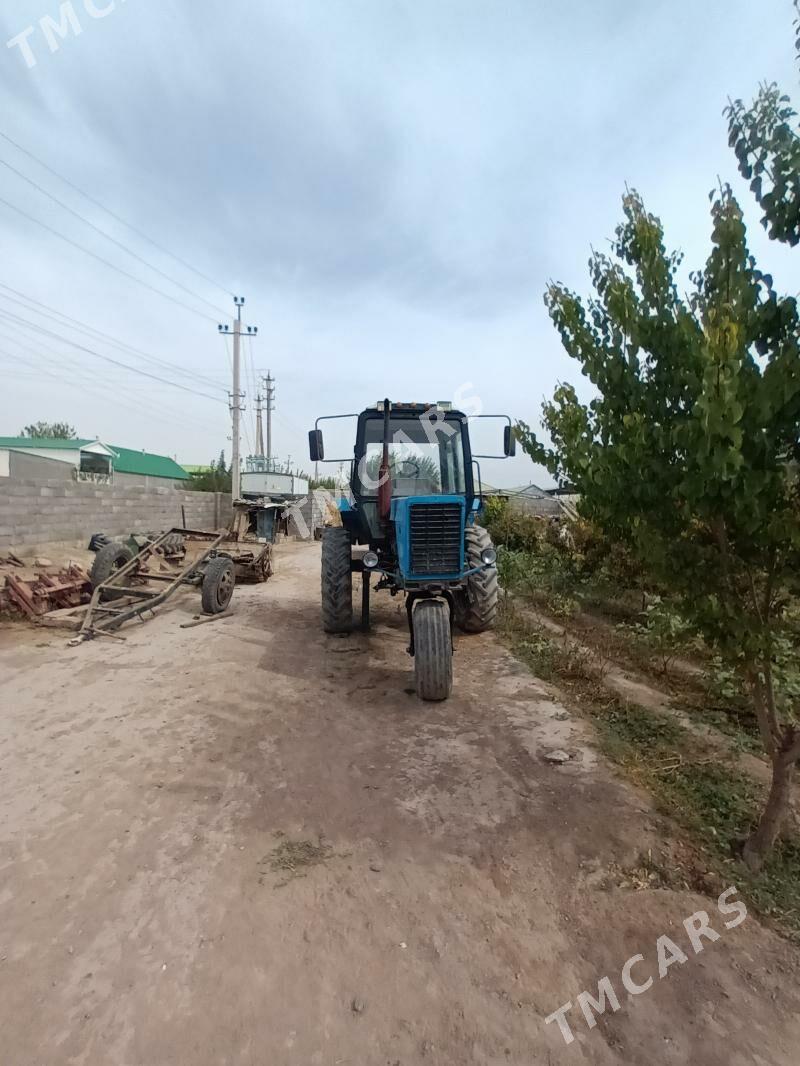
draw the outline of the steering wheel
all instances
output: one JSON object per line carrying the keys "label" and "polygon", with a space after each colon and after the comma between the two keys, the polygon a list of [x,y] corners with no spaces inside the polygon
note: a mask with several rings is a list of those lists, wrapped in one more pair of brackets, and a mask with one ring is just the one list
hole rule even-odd
{"label": "steering wheel", "polygon": [[415,479],[419,479],[421,473],[419,463],[412,459],[403,459],[395,468],[395,476],[397,477],[410,476],[401,473],[404,467],[409,466],[414,467],[414,473],[410,477]]}

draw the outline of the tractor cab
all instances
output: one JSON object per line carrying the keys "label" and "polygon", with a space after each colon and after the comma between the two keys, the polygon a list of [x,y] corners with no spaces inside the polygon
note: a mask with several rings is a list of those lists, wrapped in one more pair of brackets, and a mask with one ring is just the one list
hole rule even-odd
{"label": "tractor cab", "polygon": [[[446,404],[392,403],[386,400],[362,411],[357,417],[356,439],[351,467],[350,492],[339,504],[342,526],[324,530],[322,548],[322,625],[327,632],[346,632],[352,628],[352,573],[362,574],[362,627],[368,627],[371,575],[378,577],[376,588],[405,595],[418,695],[425,699],[445,699],[452,686],[452,626],[475,633],[493,625],[497,601],[496,555],[488,534],[475,520],[480,503],[480,471],[477,458],[501,458],[515,453],[510,419],[505,418],[503,456],[472,456],[468,416]],[[320,419],[309,435],[311,461],[326,461]],[[353,545],[366,545],[366,552],[353,553]]]}
{"label": "tractor cab", "polygon": [[[389,548],[394,527],[381,513],[381,504],[387,499],[397,514],[404,512],[411,505],[409,501],[439,503],[455,496],[471,514],[476,498],[467,417],[460,412],[417,404],[394,404],[387,422],[381,404],[359,414],[350,485],[352,497],[357,505],[352,513],[358,518],[352,525],[359,543],[373,543],[383,540]],[[386,471],[382,474],[384,438],[388,435]]]}

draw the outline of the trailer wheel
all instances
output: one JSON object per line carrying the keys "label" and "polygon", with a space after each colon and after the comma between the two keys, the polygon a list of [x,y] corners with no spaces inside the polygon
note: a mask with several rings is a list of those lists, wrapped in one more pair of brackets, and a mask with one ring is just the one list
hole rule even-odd
{"label": "trailer wheel", "polygon": [[[93,589],[104,583],[116,572],[123,568],[134,556],[130,548],[125,545],[115,542],[110,542],[97,550],[90,574],[91,585]],[[108,600],[118,598],[126,594],[110,588],[104,591],[103,598]]]}
{"label": "trailer wheel", "polygon": [[352,627],[352,580],[351,543],[348,531],[340,526],[324,529],[322,541],[321,584],[322,621],[324,632],[335,633],[349,632]]}
{"label": "trailer wheel", "polygon": [[452,638],[448,604],[441,600],[420,600],[414,608],[412,620],[414,639],[415,677],[416,691],[419,698],[428,701],[441,701],[448,697],[452,689]]}
{"label": "trailer wheel", "polygon": [[[455,620],[458,628],[467,633],[478,633],[492,628],[495,622],[498,600],[498,576],[496,568],[493,566],[470,575],[466,580],[467,588],[456,593],[455,598],[456,611]],[[468,568],[482,566],[482,552],[493,545],[488,531],[483,527],[475,525],[466,529],[465,538],[465,560]]]}
{"label": "trailer wheel", "polygon": [[233,561],[229,557],[218,556],[209,561],[204,574],[201,589],[201,604],[203,613],[210,615],[219,614],[226,610],[231,600],[235,584],[235,574]]}

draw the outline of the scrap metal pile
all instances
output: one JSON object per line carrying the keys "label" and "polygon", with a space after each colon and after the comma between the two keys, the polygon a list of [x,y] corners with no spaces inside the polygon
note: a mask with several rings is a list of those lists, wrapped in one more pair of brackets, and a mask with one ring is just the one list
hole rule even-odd
{"label": "scrap metal pile", "polygon": [[88,603],[91,597],[92,587],[89,573],[73,562],[51,573],[52,567],[34,564],[35,574],[27,578],[14,570],[22,571],[26,564],[12,553],[0,558],[0,565],[5,573],[5,580],[0,583],[0,614],[19,613],[32,620],[39,619],[55,610],[75,607]]}

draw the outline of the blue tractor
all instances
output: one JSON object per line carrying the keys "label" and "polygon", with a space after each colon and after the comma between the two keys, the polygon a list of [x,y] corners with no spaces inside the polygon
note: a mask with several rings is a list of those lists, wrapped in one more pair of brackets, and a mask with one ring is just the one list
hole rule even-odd
{"label": "blue tractor", "polygon": [[377,575],[377,588],[404,595],[410,636],[409,653],[414,657],[416,692],[423,700],[444,700],[452,690],[453,627],[474,634],[494,625],[498,595],[496,553],[487,531],[475,521],[481,502],[479,458],[502,458],[514,455],[515,443],[510,418],[499,416],[505,419],[503,456],[472,456],[468,416],[445,404],[391,403],[388,399],[358,414],[320,417],[309,435],[310,457],[314,463],[326,461],[320,422],[335,418],[357,418],[356,442],[351,466],[350,493],[338,502],[343,526],[324,529],[322,543],[322,623],[326,633],[345,633],[353,627],[352,588],[354,572],[362,575],[362,628],[368,628],[371,577]]}

